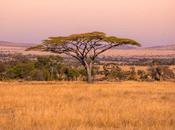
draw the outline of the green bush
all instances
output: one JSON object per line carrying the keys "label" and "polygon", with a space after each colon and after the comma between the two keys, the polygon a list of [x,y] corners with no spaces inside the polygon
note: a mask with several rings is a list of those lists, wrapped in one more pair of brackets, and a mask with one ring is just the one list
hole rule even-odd
{"label": "green bush", "polygon": [[30,77],[30,73],[34,68],[34,63],[32,62],[28,62],[24,63],[19,63],[15,66],[9,67],[7,70],[7,74],[6,74],[9,78],[14,79],[28,79],[26,78]]}
{"label": "green bush", "polygon": [[75,68],[67,68],[65,72],[65,74],[67,78],[67,80],[70,80],[68,81],[73,80],[77,80],[79,76],[79,73],[77,69]]}

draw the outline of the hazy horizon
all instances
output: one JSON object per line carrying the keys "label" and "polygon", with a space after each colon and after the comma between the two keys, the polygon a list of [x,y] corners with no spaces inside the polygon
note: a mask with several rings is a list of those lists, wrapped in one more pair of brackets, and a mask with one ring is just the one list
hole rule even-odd
{"label": "hazy horizon", "polygon": [[175,44],[175,12],[174,14],[175,1],[173,0],[108,0],[52,0],[0,0],[0,41],[7,41],[25,43],[38,43],[42,40],[50,36],[67,35],[75,33],[79,33],[97,31],[102,31],[110,35],[114,35],[120,37],[125,37],[134,39],[141,43],[144,46],[149,46],[171,44]]}

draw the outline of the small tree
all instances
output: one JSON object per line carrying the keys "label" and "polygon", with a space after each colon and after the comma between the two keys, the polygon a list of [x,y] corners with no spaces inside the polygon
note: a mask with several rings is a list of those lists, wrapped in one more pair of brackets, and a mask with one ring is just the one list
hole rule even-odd
{"label": "small tree", "polygon": [[87,76],[87,80],[90,84],[92,81],[92,70],[94,62],[97,57],[98,56],[104,52],[112,48],[123,45],[134,45],[139,46],[141,45],[137,42],[133,40],[124,38],[120,38],[113,36],[107,36],[105,33],[101,32],[90,32],[92,33],[75,34],[68,36],[49,37],[46,41],[45,39],[42,44],[28,49],[26,50],[38,50],[49,51],[55,53],[62,53],[75,58],[83,65],[86,71]]}

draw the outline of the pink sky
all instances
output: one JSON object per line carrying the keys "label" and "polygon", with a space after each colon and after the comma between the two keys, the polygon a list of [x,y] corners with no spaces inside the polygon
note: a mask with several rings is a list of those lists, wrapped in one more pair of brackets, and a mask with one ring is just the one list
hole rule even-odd
{"label": "pink sky", "polygon": [[49,36],[64,35],[68,35],[74,33],[97,31],[103,31],[110,35],[115,35],[121,37],[126,37],[135,39],[140,42],[145,46],[164,44],[168,44],[175,43],[175,0],[0,0],[0,40],[3,40],[17,42],[33,42],[35,43],[47,38]]}

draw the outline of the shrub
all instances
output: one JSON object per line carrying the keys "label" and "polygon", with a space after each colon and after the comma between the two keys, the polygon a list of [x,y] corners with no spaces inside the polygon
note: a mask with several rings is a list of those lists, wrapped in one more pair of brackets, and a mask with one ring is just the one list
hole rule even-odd
{"label": "shrub", "polygon": [[67,78],[67,80],[70,80],[68,81],[73,80],[77,80],[77,79],[79,75],[78,70],[74,68],[67,68],[65,72],[65,74]]}
{"label": "shrub", "polygon": [[137,74],[135,68],[136,67],[130,67],[130,71],[127,72],[127,79],[130,80],[137,80]]}
{"label": "shrub", "polygon": [[139,80],[146,81],[144,80],[148,80],[148,74],[143,70],[138,70],[137,73],[138,77],[139,75]]}
{"label": "shrub", "polygon": [[174,70],[172,70],[167,66],[162,66],[158,65],[160,66],[150,66],[148,70],[148,71],[154,81],[155,80],[159,81],[162,80],[170,80],[175,79],[175,75],[173,71]]}
{"label": "shrub", "polygon": [[44,72],[42,70],[34,69],[31,73],[31,78],[32,76],[31,80],[44,81],[45,79]]}
{"label": "shrub", "polygon": [[122,69],[115,64],[111,63],[109,64],[107,64],[103,66],[104,70],[104,74],[107,79],[110,80],[125,80],[126,78],[126,74],[123,70],[122,72]]}
{"label": "shrub", "polygon": [[30,73],[34,68],[34,63],[32,62],[27,62],[25,63],[19,63],[12,67],[9,67],[7,71],[7,75],[9,78],[16,79],[28,79],[26,78],[30,77]]}
{"label": "shrub", "polygon": [[79,70],[80,79],[84,81],[87,80],[86,77],[86,73],[87,73],[84,67],[80,67]]}

